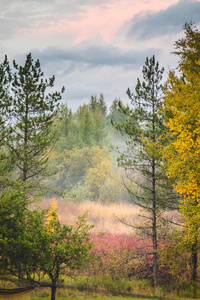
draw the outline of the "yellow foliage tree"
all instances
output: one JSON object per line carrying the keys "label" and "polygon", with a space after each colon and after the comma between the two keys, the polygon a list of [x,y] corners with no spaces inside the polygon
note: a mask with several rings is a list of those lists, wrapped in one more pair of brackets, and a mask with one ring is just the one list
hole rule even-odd
{"label": "yellow foliage tree", "polygon": [[90,257],[89,252],[92,246],[89,238],[91,229],[93,228],[93,225],[87,225],[87,214],[85,213],[81,216],[79,216],[75,226],[62,225],[59,219],[57,208],[57,203],[53,200],[51,207],[50,207],[46,216],[46,223],[38,226],[36,230],[39,232],[39,236],[35,235],[38,239],[38,246],[40,251],[38,258],[38,268],[43,275],[47,274],[52,282],[48,285],[51,287],[51,300],[55,300],[56,296],[56,290],[58,285],[58,281],[61,274],[68,274],[69,270],[79,269],[82,265],[84,263],[88,261]]}
{"label": "yellow foliage tree", "polygon": [[46,222],[46,226],[48,231],[53,233],[55,230],[55,225],[56,227],[55,220],[58,220],[57,205],[57,203],[54,199],[51,204],[51,206],[48,211],[47,214]]}
{"label": "yellow foliage tree", "polygon": [[185,24],[185,38],[178,40],[175,44],[177,50],[174,54],[178,54],[181,59],[179,63],[179,69],[183,75],[180,79],[174,72],[170,72],[167,85],[165,90],[164,107],[164,112],[166,124],[169,130],[168,137],[169,142],[164,151],[164,156],[167,162],[166,166],[168,171],[169,176],[173,178],[175,183],[174,188],[182,198],[180,208],[184,218],[184,238],[183,242],[188,245],[191,252],[192,272],[192,279],[194,286],[194,293],[195,295],[197,276],[197,264],[198,260],[197,253],[199,246],[200,212],[200,96],[200,83],[199,70],[200,60],[197,60],[200,54],[200,34],[197,29],[190,24]]}
{"label": "yellow foliage tree", "polygon": [[112,162],[106,159],[101,162],[101,163],[94,167],[89,169],[88,170],[86,174],[85,179],[86,184],[92,192],[93,193],[95,198],[98,198],[100,190],[100,188],[105,182],[108,177],[112,175],[113,170],[112,169]]}

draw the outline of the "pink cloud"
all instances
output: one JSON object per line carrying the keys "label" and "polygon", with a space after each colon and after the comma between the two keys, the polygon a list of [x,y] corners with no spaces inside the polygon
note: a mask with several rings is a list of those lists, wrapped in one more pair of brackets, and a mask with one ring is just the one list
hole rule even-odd
{"label": "pink cloud", "polygon": [[96,8],[98,7],[88,7],[85,11],[74,16],[74,19],[70,18],[70,20],[67,18],[62,19],[58,22],[48,23],[48,26],[36,29],[32,29],[28,31],[26,29],[22,30],[18,33],[18,36],[26,35],[35,37],[44,38],[46,37],[71,36],[73,40],[73,44],[78,44],[84,41],[95,37],[100,36],[105,43],[109,43],[113,42],[117,33],[126,21],[127,22],[134,17],[134,15],[141,13],[142,14],[146,12],[156,12],[178,2],[178,0],[170,0],[166,1],[154,0],[144,1],[136,0],[138,1],[128,0],[117,0],[107,4],[106,7]]}
{"label": "pink cloud", "polygon": [[107,5],[107,9],[103,9],[105,10],[90,7],[86,13],[82,15],[81,19],[73,22],[69,23],[70,28],[77,33],[77,34],[73,44],[77,44],[89,38],[93,38],[97,35],[101,35],[103,41],[107,43],[111,43],[114,39],[116,34],[123,25],[124,23],[128,21],[132,18],[137,14],[142,13],[149,11],[158,11],[164,9],[179,1],[174,0],[162,1],[158,0],[144,1],[136,1],[138,2],[127,0],[118,0],[113,3]]}

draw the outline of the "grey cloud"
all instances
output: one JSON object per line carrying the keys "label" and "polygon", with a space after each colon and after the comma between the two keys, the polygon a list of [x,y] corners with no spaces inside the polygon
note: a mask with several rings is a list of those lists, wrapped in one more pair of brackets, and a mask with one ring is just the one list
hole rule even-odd
{"label": "grey cloud", "polygon": [[124,68],[131,68],[135,69],[139,68],[144,61],[146,56],[150,56],[154,54],[157,54],[161,51],[158,49],[137,49],[139,50],[134,49],[126,51],[123,51],[116,47],[110,46],[105,45],[100,47],[96,46],[84,47],[86,48],[76,47],[65,50],[54,47],[47,48],[42,51],[34,50],[30,51],[33,55],[34,58],[39,58],[42,63],[46,65],[49,64],[59,64],[61,69],[65,69],[65,73],[69,73],[74,71],[74,70],[83,68],[84,69],[97,67],[112,66],[120,66]]}
{"label": "grey cloud", "polygon": [[89,98],[91,95],[91,93],[96,94],[100,94],[101,92],[101,90],[95,86],[88,84],[87,86],[79,85],[77,89],[77,85],[71,85],[67,86],[65,93],[66,97],[69,99],[77,100],[78,99],[89,99]]}
{"label": "grey cloud", "polygon": [[51,21],[52,13],[50,9],[51,7],[50,5],[51,1],[48,2],[44,1],[38,2],[37,0],[33,1],[16,1],[11,0],[7,1],[2,0],[0,4],[1,4],[0,20],[1,25],[0,30],[0,39],[10,39],[20,30],[39,27],[42,22],[46,22],[46,25]]}
{"label": "grey cloud", "polygon": [[145,16],[138,16],[134,17],[129,25],[130,27],[129,31],[129,35],[133,36],[133,35],[138,37],[142,39],[148,39],[160,35],[170,34],[174,33],[174,34],[178,33],[182,30],[182,26],[187,22],[192,21],[196,23],[200,22],[200,2],[195,0],[181,0],[176,4],[171,6],[165,10],[162,10],[156,13],[148,14]]}

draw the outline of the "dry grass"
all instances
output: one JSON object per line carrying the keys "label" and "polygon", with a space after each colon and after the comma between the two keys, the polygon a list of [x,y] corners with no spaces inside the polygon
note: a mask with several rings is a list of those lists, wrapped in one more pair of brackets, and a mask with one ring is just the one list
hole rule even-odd
{"label": "dry grass", "polygon": [[[141,214],[140,208],[130,203],[118,203],[104,204],[97,202],[88,201],[79,203],[71,201],[72,202],[61,199],[44,199],[40,204],[41,208],[46,208],[50,206],[53,201],[57,202],[58,209],[58,213],[62,223],[69,225],[75,225],[77,218],[85,212],[88,211],[88,223],[95,225],[92,232],[95,233],[104,232],[104,233],[127,234],[134,234],[134,228],[130,226],[123,224],[125,223],[130,224],[141,225],[142,219],[137,216]],[[177,211],[165,213],[164,215],[169,217],[173,222],[177,222],[179,215]]]}
{"label": "dry grass", "polygon": [[[130,203],[122,203],[104,204],[93,202],[86,202],[78,203],[57,199],[56,200],[58,207],[58,213],[60,217],[63,224],[74,225],[76,221],[78,216],[83,214],[86,211],[88,211],[88,223],[94,225],[93,233],[103,232],[108,233],[124,233],[129,234],[133,233],[133,228],[129,226],[124,225],[120,220],[132,224],[136,221],[139,208]],[[44,199],[41,203],[41,208],[46,208],[51,205],[53,199]]]}

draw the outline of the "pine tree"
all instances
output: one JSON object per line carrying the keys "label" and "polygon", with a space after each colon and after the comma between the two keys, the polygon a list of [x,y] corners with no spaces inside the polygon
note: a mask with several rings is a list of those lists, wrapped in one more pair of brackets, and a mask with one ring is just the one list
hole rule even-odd
{"label": "pine tree", "polygon": [[0,66],[0,175],[0,190],[4,189],[6,186],[7,178],[8,174],[12,168],[12,165],[11,158],[5,148],[5,141],[9,138],[11,130],[10,128],[11,120],[10,116],[11,104],[11,100],[8,92],[9,88],[10,76],[10,68],[9,63],[7,58],[6,56],[4,61]]}
{"label": "pine tree", "polygon": [[[55,136],[52,132],[52,123],[56,114],[56,108],[61,97],[61,93],[55,92],[51,94],[46,92],[47,88],[53,87],[55,78],[53,77],[48,80],[43,79],[43,73],[40,68],[40,64],[38,60],[34,63],[30,53],[28,53],[24,66],[18,66],[14,60],[13,64],[15,72],[13,74],[6,56],[3,63],[0,67],[0,167],[1,174],[0,181],[0,217],[1,221],[0,240],[0,258],[1,272],[4,274],[13,275],[20,278],[25,277],[30,278],[38,268],[38,250],[40,253],[40,245],[36,241],[38,238],[37,234],[38,226],[33,227],[33,220],[37,221],[39,224],[43,221],[42,216],[43,212],[35,210],[29,210],[29,200],[27,196],[31,194],[36,188],[40,189],[40,180],[46,175],[45,171],[48,153],[50,151]],[[30,231],[34,229],[34,234]]]}
{"label": "pine tree", "polygon": [[84,104],[78,108],[77,113],[77,120],[78,130],[77,134],[78,138],[81,142],[81,147],[87,146],[88,147],[98,146],[102,147],[105,145],[106,135],[107,137],[106,126],[106,115],[107,107],[104,101],[103,95],[101,94],[98,100],[95,96],[91,96],[91,98],[88,104],[89,105]]}
{"label": "pine tree", "polygon": [[174,209],[174,194],[170,184],[162,168],[161,158],[159,146],[159,138],[165,129],[162,117],[159,113],[159,108],[162,102],[162,97],[163,87],[161,82],[164,69],[159,67],[159,63],[155,61],[155,56],[149,59],[147,58],[142,72],[144,81],[142,82],[138,79],[137,83],[134,94],[128,88],[127,92],[133,108],[123,106],[121,102],[118,102],[119,110],[123,111],[127,118],[125,123],[121,124],[114,123],[115,128],[121,132],[127,134],[129,138],[127,142],[127,151],[121,154],[118,159],[119,163],[126,171],[126,173],[130,180],[132,185],[138,187],[134,189],[129,186],[127,188],[131,196],[132,201],[143,209],[147,214],[144,215],[142,224],[139,229],[145,231],[152,240],[153,270],[153,283],[155,287],[158,283],[158,227],[162,222],[162,211],[170,209]]}
{"label": "pine tree", "polygon": [[107,110],[107,106],[105,102],[103,94],[100,94],[99,99],[97,99],[97,97],[92,95],[91,97],[88,105],[90,110],[93,112],[94,112],[98,109],[100,110],[104,117],[105,115],[106,117]]}
{"label": "pine tree", "polygon": [[54,76],[48,79],[49,80],[43,78],[43,73],[41,70],[39,60],[33,61],[31,53],[28,53],[24,66],[18,66],[15,61],[13,62],[14,72],[12,75],[10,72],[10,84],[12,107],[12,135],[11,140],[8,141],[9,150],[15,162],[17,175],[17,179],[22,182],[35,182],[34,186],[38,185],[39,181],[45,176],[46,165],[48,157],[48,153],[51,148],[55,138],[55,136],[52,132],[51,127],[56,114],[56,109],[61,98],[61,94],[64,90],[63,87],[60,94],[59,92],[47,93],[47,88],[53,88],[55,79]]}

